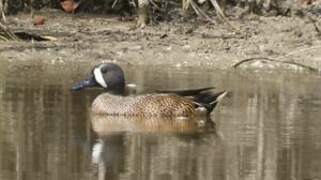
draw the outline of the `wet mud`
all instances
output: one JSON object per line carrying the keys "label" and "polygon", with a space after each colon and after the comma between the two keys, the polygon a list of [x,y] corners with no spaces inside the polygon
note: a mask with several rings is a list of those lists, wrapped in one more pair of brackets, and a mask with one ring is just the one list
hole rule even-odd
{"label": "wet mud", "polygon": [[[202,66],[226,69],[245,59],[262,57],[275,59],[277,61],[290,61],[321,69],[321,37],[316,27],[321,27],[321,23],[318,19],[314,22],[305,17],[283,17],[279,16],[267,17],[251,15],[241,18],[230,16],[230,23],[236,28],[232,28],[225,23],[209,24],[201,21],[195,22],[195,20],[188,21],[162,22],[148,26],[143,29],[135,29],[135,20],[124,20],[117,16],[85,14],[68,14],[55,10],[45,10],[34,14],[43,16],[45,20],[45,25],[33,26],[33,18],[28,14],[24,13],[7,17],[10,28],[15,31],[23,31],[55,37],[55,41],[4,42],[0,44],[1,59],[6,59],[10,61],[39,61],[43,63],[92,62],[112,61],[122,63],[137,65],[165,65],[178,67],[185,66]],[[238,68],[247,67],[274,69],[280,67],[300,69],[300,67],[284,63],[268,62],[254,60],[243,64]]]}

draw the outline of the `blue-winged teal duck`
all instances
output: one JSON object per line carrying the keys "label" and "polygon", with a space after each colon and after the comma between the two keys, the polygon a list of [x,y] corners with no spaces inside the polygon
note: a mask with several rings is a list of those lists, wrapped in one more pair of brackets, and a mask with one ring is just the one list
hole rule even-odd
{"label": "blue-winged teal duck", "polygon": [[120,66],[112,63],[105,63],[95,66],[87,78],[79,82],[72,87],[73,92],[89,87],[99,87],[104,88],[107,92],[98,96],[94,101],[92,105],[92,113],[98,114],[124,116],[134,116],[151,117],[151,116],[176,118],[206,117],[210,114],[217,104],[227,93],[226,91],[216,93],[212,92],[213,88],[204,88],[192,90],[172,91],[160,91],[155,93],[138,95],[131,95],[127,96],[124,73]]}

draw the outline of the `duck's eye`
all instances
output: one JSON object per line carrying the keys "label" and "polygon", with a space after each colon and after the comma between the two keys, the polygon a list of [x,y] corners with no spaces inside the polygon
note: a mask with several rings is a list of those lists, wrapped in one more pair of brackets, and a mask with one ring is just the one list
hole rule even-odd
{"label": "duck's eye", "polygon": [[101,72],[103,73],[107,73],[107,68],[103,68],[105,67],[101,68]]}

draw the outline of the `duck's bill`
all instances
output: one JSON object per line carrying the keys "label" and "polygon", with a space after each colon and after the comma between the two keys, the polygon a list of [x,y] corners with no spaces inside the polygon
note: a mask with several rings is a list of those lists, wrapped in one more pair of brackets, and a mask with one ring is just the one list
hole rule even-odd
{"label": "duck's bill", "polygon": [[95,80],[93,79],[95,78],[90,78],[83,80],[75,84],[71,89],[73,91],[79,91],[85,88],[97,86],[97,84]]}

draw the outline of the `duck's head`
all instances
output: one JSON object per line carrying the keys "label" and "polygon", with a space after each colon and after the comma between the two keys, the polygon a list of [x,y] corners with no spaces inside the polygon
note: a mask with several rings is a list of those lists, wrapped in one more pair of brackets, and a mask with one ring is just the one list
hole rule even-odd
{"label": "duck's head", "polygon": [[125,82],[124,73],[120,66],[117,65],[112,63],[104,63],[98,65],[94,67],[86,79],[81,81],[77,83],[72,87],[72,91],[78,91],[88,87],[98,87],[102,88],[111,93],[116,94],[123,94],[125,89]]}

